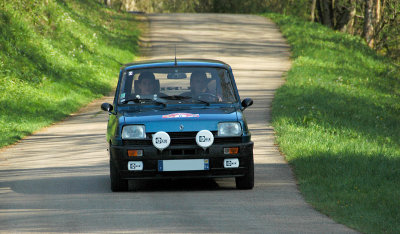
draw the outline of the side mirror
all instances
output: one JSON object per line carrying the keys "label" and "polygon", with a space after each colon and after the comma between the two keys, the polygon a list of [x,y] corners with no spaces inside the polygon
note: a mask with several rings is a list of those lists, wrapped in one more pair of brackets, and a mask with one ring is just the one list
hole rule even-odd
{"label": "side mirror", "polygon": [[104,111],[111,112],[113,110],[113,106],[111,104],[107,103],[104,103],[101,105],[101,109]]}
{"label": "side mirror", "polygon": [[250,98],[245,98],[241,103],[241,104],[243,108],[243,110],[252,105],[253,104],[253,100]]}

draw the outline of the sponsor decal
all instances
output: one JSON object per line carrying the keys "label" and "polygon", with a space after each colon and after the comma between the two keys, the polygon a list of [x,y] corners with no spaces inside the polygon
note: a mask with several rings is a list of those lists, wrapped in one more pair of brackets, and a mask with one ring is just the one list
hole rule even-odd
{"label": "sponsor decal", "polygon": [[199,136],[199,142],[211,142],[211,138],[206,136]]}
{"label": "sponsor decal", "polygon": [[171,113],[173,114],[163,115],[162,118],[188,118],[199,117],[199,114],[185,113]]}

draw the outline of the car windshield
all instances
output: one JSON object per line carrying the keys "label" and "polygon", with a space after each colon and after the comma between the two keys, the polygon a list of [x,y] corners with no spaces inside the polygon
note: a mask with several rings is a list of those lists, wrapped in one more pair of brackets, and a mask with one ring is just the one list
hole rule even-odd
{"label": "car windshield", "polygon": [[238,102],[234,91],[231,78],[228,71],[222,68],[206,67],[172,67],[168,68],[160,68],[138,69],[128,70],[123,73],[120,85],[118,100],[118,104],[130,104],[134,105],[151,104],[158,105],[175,104],[196,103],[200,104],[225,103],[231,103]]}

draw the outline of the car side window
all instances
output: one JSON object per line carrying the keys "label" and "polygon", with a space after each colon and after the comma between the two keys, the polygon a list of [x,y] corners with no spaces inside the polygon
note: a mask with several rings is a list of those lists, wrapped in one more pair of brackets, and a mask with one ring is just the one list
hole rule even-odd
{"label": "car side window", "polygon": [[232,102],[236,101],[236,100],[233,87],[229,74],[226,70],[220,70],[218,76],[219,74],[219,79],[220,83],[219,83],[221,90],[222,96],[222,100],[226,102]]}

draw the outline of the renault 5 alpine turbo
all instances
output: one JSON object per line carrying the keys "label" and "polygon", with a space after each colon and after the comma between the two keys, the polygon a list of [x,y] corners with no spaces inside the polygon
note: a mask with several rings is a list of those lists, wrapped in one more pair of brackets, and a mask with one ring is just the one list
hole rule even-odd
{"label": "renault 5 alpine turbo", "polygon": [[228,64],[215,60],[192,59],[180,60],[169,60],[145,61],[123,65],[121,69],[113,103],[103,103],[100,108],[109,113],[106,139],[109,147],[111,191],[128,191],[128,180],[175,178],[211,178],[234,177],[237,189],[252,189],[254,185],[254,173],[253,144],[243,111],[254,103],[251,98],[246,98],[241,101],[231,68]]}

